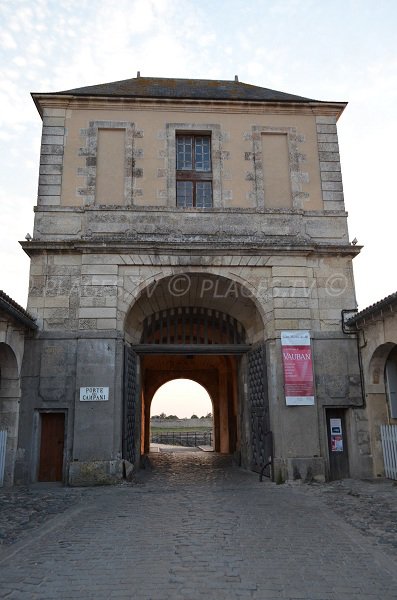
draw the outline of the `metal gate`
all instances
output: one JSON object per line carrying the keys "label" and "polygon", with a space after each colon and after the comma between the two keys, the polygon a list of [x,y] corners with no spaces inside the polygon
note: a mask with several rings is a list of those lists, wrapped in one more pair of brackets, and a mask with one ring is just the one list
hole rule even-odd
{"label": "metal gate", "polygon": [[[248,363],[248,394],[250,410],[251,428],[251,469],[257,472],[261,472],[263,468],[267,463],[272,462],[273,452],[273,446],[272,437],[270,429],[269,406],[267,383],[266,354],[265,344],[263,342],[247,353]],[[265,474],[270,474],[270,470]]]}
{"label": "metal gate", "polygon": [[0,487],[3,486],[4,480],[5,466],[6,458],[7,436],[7,430],[0,430]]}
{"label": "metal gate", "polygon": [[137,410],[139,390],[139,381],[138,356],[129,346],[125,346],[124,377],[124,394],[123,437],[123,458],[129,461],[130,463],[135,464],[137,457],[137,450],[139,442],[138,434],[139,420],[137,417]]}
{"label": "metal gate", "polygon": [[385,474],[387,478],[397,480],[397,425],[380,425],[382,446],[384,459]]}

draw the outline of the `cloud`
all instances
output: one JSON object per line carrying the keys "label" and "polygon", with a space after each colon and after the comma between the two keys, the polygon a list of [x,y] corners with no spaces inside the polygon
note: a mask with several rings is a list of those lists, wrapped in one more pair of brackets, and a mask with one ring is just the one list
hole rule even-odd
{"label": "cloud", "polygon": [[6,31],[4,31],[0,33],[0,47],[3,49],[8,49],[6,50],[18,48],[15,40],[11,33]]}
{"label": "cloud", "polygon": [[[31,225],[33,217],[31,209],[36,197],[41,122],[30,96],[31,91],[54,91],[133,77],[139,69],[143,76],[179,77],[232,79],[237,73],[241,81],[319,99],[349,100],[349,106],[339,123],[342,164],[351,227],[355,235],[367,245],[362,257],[355,261],[358,266],[357,288],[363,304],[376,299],[379,287],[367,285],[363,264],[368,265],[367,277],[396,283],[379,253],[393,254],[391,223],[395,222],[397,204],[394,191],[394,150],[391,132],[397,129],[396,111],[397,97],[397,39],[395,33],[397,3],[347,0],[336,0],[325,7],[316,0],[256,0],[202,1],[148,0],[36,0],[14,0],[0,3],[0,151],[2,158],[1,188],[3,239],[13,248],[12,261],[20,254],[21,265],[25,258],[14,241],[27,233],[19,228],[24,218]],[[369,252],[378,259],[376,268],[369,258]],[[14,278],[19,265],[9,271]]]}

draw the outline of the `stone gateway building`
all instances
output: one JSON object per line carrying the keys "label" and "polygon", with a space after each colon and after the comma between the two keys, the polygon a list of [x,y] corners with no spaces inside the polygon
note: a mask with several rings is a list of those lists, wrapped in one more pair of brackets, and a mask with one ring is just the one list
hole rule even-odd
{"label": "stone gateway building", "polygon": [[31,260],[28,308],[39,329],[25,341],[15,482],[58,479],[73,485],[110,482],[122,477],[149,450],[150,406],[154,393],[163,383],[183,376],[204,385],[213,402],[215,451],[232,454],[246,468],[260,469],[272,456],[277,479],[359,477],[373,473],[355,335],[341,330],[342,311],[356,308],[351,260],[360,250],[349,242],[343,193],[336,124],[346,104],[319,101],[232,81],[138,78],[54,93],[33,93],[33,98],[43,122],[39,186],[33,238],[21,244]]}

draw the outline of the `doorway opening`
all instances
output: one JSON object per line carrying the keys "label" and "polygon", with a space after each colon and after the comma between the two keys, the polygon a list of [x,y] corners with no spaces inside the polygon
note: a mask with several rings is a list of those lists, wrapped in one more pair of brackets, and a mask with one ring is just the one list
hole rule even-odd
{"label": "doorway opening", "polygon": [[349,477],[349,468],[348,445],[346,422],[346,409],[340,408],[326,408],[327,431],[329,458],[329,480],[335,480],[344,479]]}
{"label": "doorway opening", "polygon": [[[238,397],[237,382],[238,360],[235,356],[211,355],[152,355],[148,354],[141,358],[141,392],[142,396],[141,453],[146,454],[150,451],[151,429],[152,423],[150,417],[158,413],[152,411],[151,406],[156,393],[166,384],[171,384],[176,380],[189,380],[204,389],[209,399],[206,404],[202,414],[212,414],[212,424],[211,445],[215,451],[224,454],[234,453],[239,446],[240,433],[238,426]],[[195,411],[189,409],[186,414],[190,413],[190,417],[194,415]]]}
{"label": "doorway opening", "polygon": [[198,447],[202,449],[210,450],[214,439],[213,430],[213,407],[211,398],[205,388],[193,380],[180,378],[168,382],[162,385],[154,394],[151,405],[150,427],[151,445],[151,451],[154,447],[153,444],[170,446]]}
{"label": "doorway opening", "polygon": [[201,272],[167,276],[147,283],[135,300],[126,316],[125,327],[124,401],[123,438],[123,458],[135,465],[140,465],[140,458],[150,452],[151,432],[152,401],[156,392],[163,385],[175,379],[189,379],[204,387],[212,400],[213,430],[212,446],[215,452],[233,455],[237,463],[249,467],[261,467],[265,453],[264,438],[269,429],[269,415],[263,316],[254,293],[238,282],[219,275]]}

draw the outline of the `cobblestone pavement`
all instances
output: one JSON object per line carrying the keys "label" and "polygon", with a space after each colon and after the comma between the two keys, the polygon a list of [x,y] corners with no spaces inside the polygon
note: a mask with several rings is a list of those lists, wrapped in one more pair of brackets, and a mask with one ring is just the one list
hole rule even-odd
{"label": "cobblestone pavement", "polygon": [[397,559],[397,483],[390,480],[381,479],[375,480],[356,480],[348,479],[320,485],[314,484],[309,486],[303,485],[300,490],[306,494],[318,496],[325,504],[339,515],[348,523],[359,530],[364,536],[368,537],[376,544],[390,555]]}
{"label": "cobblestone pavement", "polygon": [[40,484],[30,487],[0,488],[0,547],[10,545],[25,536],[33,529],[45,523],[55,515],[61,513],[81,500],[84,490],[79,490],[48,484]]}
{"label": "cobblestone pavement", "polygon": [[[150,457],[152,467],[141,473],[134,484],[72,491],[76,495],[67,509],[31,531],[17,542],[0,550],[0,597],[25,600],[87,599],[176,600],[395,600],[397,596],[397,560],[393,543],[366,531],[361,533],[361,521],[348,523],[360,502],[361,512],[383,510],[385,499],[395,497],[396,488],[390,483],[343,482],[317,486],[277,485],[267,482],[259,483],[256,475],[232,466],[228,458],[209,453],[180,451],[171,453],[158,452]],[[370,485],[378,499],[375,507],[369,508],[363,489]],[[345,506],[343,498],[351,500],[350,507]]]}

